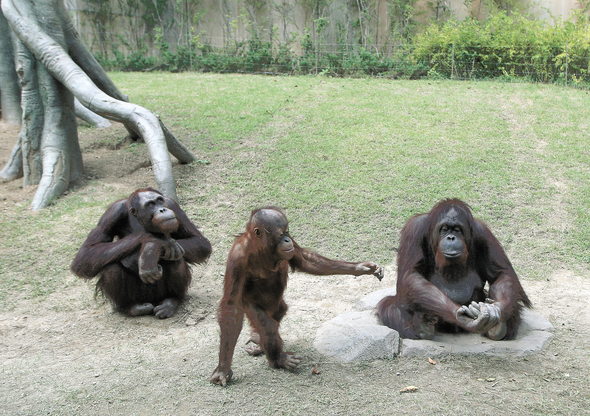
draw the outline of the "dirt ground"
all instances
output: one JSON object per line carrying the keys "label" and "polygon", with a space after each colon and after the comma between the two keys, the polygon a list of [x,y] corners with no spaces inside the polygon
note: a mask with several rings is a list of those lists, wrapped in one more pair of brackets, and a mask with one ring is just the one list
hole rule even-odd
{"label": "dirt ground", "polygon": [[[269,369],[264,358],[252,358],[238,348],[233,362],[234,380],[228,388],[209,385],[208,378],[217,364],[218,330],[214,312],[221,293],[225,253],[215,254],[206,265],[194,267],[190,298],[176,315],[166,321],[148,317],[130,319],[113,313],[108,305],[93,299],[93,287],[67,272],[63,287],[44,299],[15,299],[14,308],[0,312],[0,415],[99,415],[322,414],[473,414],[477,415],[528,414],[590,414],[590,274],[583,267],[571,268],[563,264],[543,281],[521,280],[537,311],[555,326],[555,337],[543,352],[525,357],[438,357],[434,366],[425,358],[406,357],[365,363],[341,364],[313,350],[314,335],[321,324],[352,307],[363,295],[395,284],[395,266],[386,264],[386,275],[382,283],[371,277],[319,277],[293,273],[286,296],[290,309],[281,328],[287,349],[303,354],[304,360],[295,373]],[[107,198],[116,190],[131,193],[135,188],[154,184],[145,150],[122,152],[115,146],[99,146],[97,137],[112,137],[115,143],[124,136],[124,130],[116,126],[106,130],[81,129],[80,135],[87,175],[68,192]],[[17,208],[30,202],[36,188],[22,189],[20,181],[0,184],[0,215],[16,215]],[[5,164],[19,130],[0,122],[0,166]],[[214,242],[232,237],[215,235],[226,231],[209,226],[203,233]],[[214,181],[219,162],[213,159],[205,180]],[[400,390],[408,386],[417,386],[417,392],[401,394]],[[182,181],[184,167],[175,166],[175,172]],[[243,345],[248,331],[244,330],[237,346]],[[63,238],[71,238],[65,225]]]}

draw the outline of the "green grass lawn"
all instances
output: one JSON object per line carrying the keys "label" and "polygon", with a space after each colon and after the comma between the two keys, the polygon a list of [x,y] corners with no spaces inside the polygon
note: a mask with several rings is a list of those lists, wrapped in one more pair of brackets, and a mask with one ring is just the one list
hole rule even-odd
{"label": "green grass lawn", "polygon": [[[327,255],[353,260],[370,258],[382,263],[393,263],[400,229],[411,214],[428,211],[440,198],[459,197],[471,205],[475,215],[489,224],[507,250],[519,274],[536,280],[561,264],[584,267],[590,258],[587,231],[590,225],[590,171],[589,119],[590,97],[589,92],[548,85],[513,84],[493,82],[399,81],[380,79],[336,79],[320,77],[287,77],[182,73],[111,73],[111,77],[131,101],[155,111],[201,161],[182,169],[177,175],[181,204],[216,245],[215,261],[224,262],[233,234],[241,232],[251,209],[270,204],[286,209],[297,242]],[[54,205],[34,214],[23,208],[13,214],[0,216],[2,262],[0,266],[0,302],[13,290],[23,290],[27,297],[51,293],[67,283],[64,279],[75,251],[110,201],[126,196],[115,191],[91,201],[77,197],[75,190]]]}
{"label": "green grass lawn", "polygon": [[[445,197],[459,197],[471,204],[476,215],[490,224],[510,251],[522,250],[528,264],[533,256],[541,264],[547,256],[565,262],[588,260],[589,192],[590,143],[588,132],[590,96],[587,92],[548,85],[439,81],[394,81],[378,79],[339,79],[311,77],[276,77],[231,75],[115,73],[112,78],[133,101],[159,112],[165,120],[195,132],[187,144],[203,159],[213,160],[224,152],[230,155],[224,192],[238,196],[248,209],[271,202],[287,209],[292,222],[310,238],[310,243],[330,246],[338,253],[361,253],[391,262],[398,231],[410,215],[429,210],[434,203]],[[562,211],[566,225],[555,224],[556,210]],[[537,274],[540,264],[524,272]]]}

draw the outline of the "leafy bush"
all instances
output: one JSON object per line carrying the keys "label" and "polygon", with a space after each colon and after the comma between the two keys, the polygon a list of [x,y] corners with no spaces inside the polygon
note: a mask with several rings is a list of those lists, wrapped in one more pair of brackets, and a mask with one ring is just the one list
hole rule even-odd
{"label": "leafy bush", "polygon": [[414,58],[418,61],[427,62],[431,69],[435,68],[437,73],[447,77],[486,79],[502,77],[516,77],[538,82],[557,82],[565,79],[566,71],[568,76],[577,81],[588,81],[589,34],[590,28],[586,23],[558,20],[553,27],[547,21],[530,20],[521,14],[513,14],[509,16],[503,12],[499,12],[482,21],[470,19],[461,22],[449,21],[440,27],[431,26],[415,38]]}

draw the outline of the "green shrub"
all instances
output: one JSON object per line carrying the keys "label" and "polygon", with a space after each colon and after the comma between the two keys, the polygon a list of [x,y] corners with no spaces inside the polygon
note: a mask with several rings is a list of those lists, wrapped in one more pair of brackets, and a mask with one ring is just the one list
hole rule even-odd
{"label": "green shrub", "polygon": [[504,12],[499,12],[482,21],[470,19],[463,21],[449,21],[441,26],[430,26],[415,38],[414,58],[418,61],[427,62],[431,69],[435,67],[437,73],[447,77],[482,79],[510,77],[522,78],[537,82],[557,82],[565,80],[566,72],[568,77],[579,82],[588,80],[588,67],[590,26],[586,23],[558,20],[553,27],[547,21],[531,20],[521,14],[513,14],[509,16]]}

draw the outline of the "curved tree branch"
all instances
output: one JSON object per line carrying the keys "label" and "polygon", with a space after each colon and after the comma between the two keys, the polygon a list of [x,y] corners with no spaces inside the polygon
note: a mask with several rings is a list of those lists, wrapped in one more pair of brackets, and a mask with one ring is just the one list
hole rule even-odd
{"label": "curved tree branch", "polygon": [[[54,7],[57,4],[57,12],[65,25],[63,34],[67,43],[76,53],[78,61],[93,74],[95,83],[70,56],[63,46],[50,36],[37,20],[29,18],[36,15],[36,9],[41,2],[34,3],[30,0],[2,0],[2,10],[13,31],[35,57],[47,70],[49,74],[62,84],[79,100],[82,105],[93,112],[111,120],[117,121],[129,126],[143,137],[150,154],[154,174],[158,188],[166,196],[177,199],[176,190],[169,150],[184,164],[197,158],[175,138],[154,113],[140,106],[126,102],[126,96],[120,93],[102,70],[96,70],[97,62],[86,52],[81,52],[82,47],[73,28],[69,22],[69,17],[65,11],[61,2],[52,2]],[[106,93],[97,86],[96,81],[99,85],[117,98]],[[70,169],[65,164],[62,169]]]}
{"label": "curved tree branch", "polygon": [[102,117],[91,111],[85,107],[76,99],[74,101],[75,109],[75,113],[77,117],[98,128],[106,128],[111,126],[111,123],[106,119]]}
{"label": "curved tree branch", "polygon": [[167,127],[163,123],[159,118],[160,122],[160,126],[164,134],[169,152],[179,160],[179,162],[185,164],[190,163],[196,160],[195,156],[189,149],[185,147],[183,143],[179,141]]}
{"label": "curved tree branch", "polygon": [[23,177],[23,165],[22,146],[22,142],[20,134],[15,145],[4,168],[0,172],[0,179],[7,182]]}

